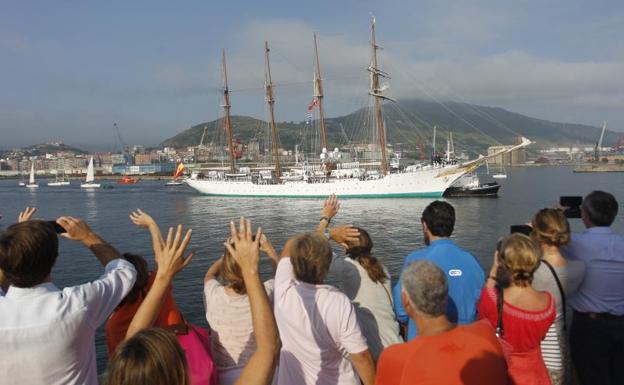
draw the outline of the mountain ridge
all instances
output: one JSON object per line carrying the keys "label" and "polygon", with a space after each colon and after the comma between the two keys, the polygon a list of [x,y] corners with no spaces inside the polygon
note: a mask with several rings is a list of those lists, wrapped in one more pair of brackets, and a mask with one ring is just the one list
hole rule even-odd
{"label": "mountain ridge", "polygon": [[[527,116],[499,107],[493,107],[457,102],[436,102],[419,99],[398,100],[396,104],[386,103],[384,113],[387,143],[402,143],[415,146],[419,143],[431,143],[432,127],[437,126],[438,147],[448,136],[451,131],[458,150],[466,148],[473,152],[482,152],[491,145],[512,143],[517,136],[525,136],[537,143],[538,147],[560,147],[572,145],[594,146],[602,129],[598,127],[574,123],[561,123]],[[180,147],[198,145],[205,126],[208,128],[204,144],[220,135],[216,128],[221,119],[200,123],[161,142],[162,146]],[[345,143],[345,124],[364,121],[370,112],[365,107],[343,116],[325,119],[330,147],[338,146]],[[233,130],[243,143],[258,137],[262,126],[267,124],[261,120],[246,116],[232,116]],[[293,148],[305,127],[305,122],[279,122],[280,145],[289,149]],[[606,130],[603,146],[613,145],[621,134]]]}

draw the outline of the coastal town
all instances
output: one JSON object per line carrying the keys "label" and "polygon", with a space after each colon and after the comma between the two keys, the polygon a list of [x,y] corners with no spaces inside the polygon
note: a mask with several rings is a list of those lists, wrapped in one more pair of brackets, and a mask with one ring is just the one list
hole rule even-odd
{"label": "coastal town", "polygon": [[[123,175],[164,176],[173,173],[178,163],[183,162],[190,170],[215,169],[222,168],[228,157],[227,148],[214,145],[201,145],[178,148],[168,147],[147,148],[141,145],[124,146],[124,152],[116,151],[89,152],[69,146],[62,142],[58,141],[0,152],[0,177],[9,178],[18,178],[28,174],[33,163],[36,174],[42,176],[53,176],[62,173],[69,177],[80,177],[85,175],[90,158],[94,159],[96,175],[107,176]],[[596,160],[597,149],[589,144],[572,146],[551,147],[542,149],[520,149],[492,159],[489,164],[497,166],[558,165],[579,165],[587,163],[620,166],[624,163],[624,144],[619,142],[614,147],[599,147],[600,158]],[[244,144],[236,142],[235,157],[239,163],[261,166],[271,160],[269,149],[265,149],[258,141],[251,141]],[[342,161],[349,161],[371,150],[372,145],[348,145],[330,152],[330,156],[340,157]],[[305,156],[296,149],[280,148],[281,158],[285,164],[297,164],[305,160]],[[418,161],[417,155],[404,149],[396,150],[389,145],[388,153],[392,154],[403,163],[408,164]],[[505,146],[489,146],[487,155],[501,150]],[[464,153],[452,154],[459,160],[467,160],[468,156]]]}

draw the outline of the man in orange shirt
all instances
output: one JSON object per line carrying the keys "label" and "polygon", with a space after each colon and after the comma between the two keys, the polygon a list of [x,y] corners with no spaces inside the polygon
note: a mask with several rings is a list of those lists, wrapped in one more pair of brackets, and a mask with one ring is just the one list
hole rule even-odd
{"label": "man in orange shirt", "polygon": [[469,325],[457,326],[449,321],[445,314],[448,298],[448,287],[444,272],[430,261],[421,260],[413,263],[406,268],[402,275],[402,302],[410,318],[414,320],[419,335],[410,342],[389,346],[381,355],[378,363],[376,385],[431,385],[436,384],[455,385],[504,385],[508,383],[507,369],[503,353],[494,331],[488,323],[481,321]]}

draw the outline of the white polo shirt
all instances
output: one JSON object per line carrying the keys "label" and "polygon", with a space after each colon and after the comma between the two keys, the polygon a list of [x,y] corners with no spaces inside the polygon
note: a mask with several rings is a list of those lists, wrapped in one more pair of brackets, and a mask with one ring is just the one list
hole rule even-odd
{"label": "white polo shirt", "polygon": [[290,258],[282,258],[278,264],[274,285],[274,299],[275,315],[282,343],[277,379],[277,385],[359,385],[360,381],[349,359],[349,354],[360,353],[368,349],[366,340],[360,329],[354,308],[347,296],[332,286],[328,285],[313,285],[296,280]]}
{"label": "white polo shirt", "polygon": [[104,275],[96,281],[60,290],[52,283],[44,283],[31,288],[20,288],[11,286],[5,295],[0,297],[0,336],[2,355],[0,362],[0,385],[18,384],[23,385],[39,384],[54,385],[94,385],[98,383],[94,340],[96,329],[105,322],[109,315],[131,289],[136,278],[136,272],[132,264],[122,259],[115,259],[106,265]]}

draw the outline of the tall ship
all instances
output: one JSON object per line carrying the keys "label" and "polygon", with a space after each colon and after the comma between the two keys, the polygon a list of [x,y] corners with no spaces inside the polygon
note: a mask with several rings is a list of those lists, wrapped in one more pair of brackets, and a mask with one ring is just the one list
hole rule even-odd
{"label": "tall ship", "polygon": [[206,172],[194,172],[184,182],[200,193],[208,195],[247,197],[276,197],[299,198],[324,197],[332,193],[344,197],[380,198],[391,197],[441,197],[447,189],[461,177],[474,171],[489,159],[531,144],[528,139],[522,138],[520,143],[490,155],[466,162],[438,162],[424,163],[401,167],[398,157],[389,160],[386,142],[386,127],[381,104],[394,101],[384,93],[387,88],[381,79],[389,79],[389,75],[380,69],[377,52],[380,48],[377,44],[375,34],[375,19],[371,18],[371,59],[368,69],[370,80],[369,94],[371,101],[372,123],[371,132],[376,139],[372,153],[377,154],[377,160],[341,162],[338,150],[328,151],[328,137],[325,125],[322,82],[316,36],[314,36],[314,98],[311,106],[318,109],[318,122],[321,148],[318,161],[298,163],[288,169],[283,169],[281,165],[278,134],[275,118],[275,102],[269,56],[269,44],[265,41],[265,99],[268,109],[273,163],[272,167],[261,167],[253,168],[236,164],[230,111],[231,107],[225,56],[225,51],[222,56],[223,84],[223,128],[226,135],[229,154],[228,170],[214,170]]}

